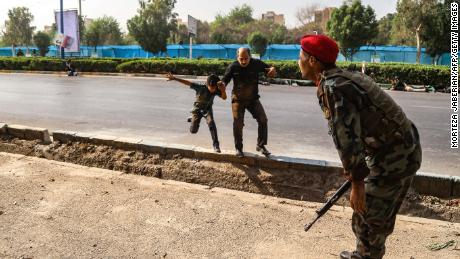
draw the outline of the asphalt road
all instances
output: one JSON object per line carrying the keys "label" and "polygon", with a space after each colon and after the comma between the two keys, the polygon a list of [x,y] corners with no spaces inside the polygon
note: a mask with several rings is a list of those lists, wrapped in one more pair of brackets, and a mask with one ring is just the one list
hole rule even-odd
{"label": "asphalt road", "polygon": [[[0,120],[12,124],[21,124],[58,130],[57,129],[140,138],[154,141],[201,146],[207,148],[211,147],[210,133],[204,120],[198,133],[194,135],[189,133],[189,125],[186,121],[194,100],[194,91],[176,82],[167,82],[165,80],[150,78],[98,77],[72,77],[49,75],[0,74]],[[317,103],[315,89],[272,85],[268,87],[260,86],[261,99],[269,119],[269,142],[267,147],[275,154],[306,158],[339,161],[331,138],[327,133],[327,124]],[[440,94],[389,92],[392,97],[401,105],[408,116],[418,126],[421,137],[424,157],[421,171],[460,176],[460,151],[450,149],[450,123],[449,94]],[[230,101],[216,100],[213,106],[222,150],[233,150],[232,118]],[[244,131],[244,151],[254,152],[257,135],[257,123],[247,112]]]}

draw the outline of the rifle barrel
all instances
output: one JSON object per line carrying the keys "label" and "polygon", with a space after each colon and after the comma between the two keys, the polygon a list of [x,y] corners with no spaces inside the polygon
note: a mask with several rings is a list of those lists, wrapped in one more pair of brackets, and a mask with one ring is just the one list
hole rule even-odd
{"label": "rifle barrel", "polygon": [[349,180],[342,184],[342,185],[336,192],[321,208],[316,211],[316,217],[309,223],[304,226],[304,230],[307,231],[311,228],[313,224],[327,212],[337,201],[351,186],[351,181]]}

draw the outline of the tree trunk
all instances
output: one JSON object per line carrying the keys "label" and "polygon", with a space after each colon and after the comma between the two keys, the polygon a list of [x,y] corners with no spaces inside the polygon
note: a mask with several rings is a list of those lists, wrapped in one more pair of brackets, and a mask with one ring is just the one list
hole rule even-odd
{"label": "tree trunk", "polygon": [[419,64],[420,64],[421,54],[420,38],[420,34],[419,34],[421,26],[421,23],[416,30],[416,34],[417,48],[416,63]]}
{"label": "tree trunk", "polygon": [[436,57],[435,62],[436,65],[438,65],[440,61],[440,59],[442,56],[442,54],[438,54]]}

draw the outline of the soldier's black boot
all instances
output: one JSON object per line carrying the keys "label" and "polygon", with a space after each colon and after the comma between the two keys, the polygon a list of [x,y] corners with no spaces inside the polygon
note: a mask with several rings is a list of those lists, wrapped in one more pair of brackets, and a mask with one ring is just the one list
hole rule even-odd
{"label": "soldier's black boot", "polygon": [[257,145],[256,147],[256,151],[260,152],[265,156],[269,156],[271,153],[264,147],[266,146],[261,146]]}
{"label": "soldier's black boot", "polygon": [[340,259],[365,259],[365,257],[363,257],[356,251],[351,252],[347,251],[342,251],[340,254]]}
{"label": "soldier's black boot", "polygon": [[244,157],[244,154],[242,150],[240,149],[236,149],[235,154],[236,156],[240,158]]}

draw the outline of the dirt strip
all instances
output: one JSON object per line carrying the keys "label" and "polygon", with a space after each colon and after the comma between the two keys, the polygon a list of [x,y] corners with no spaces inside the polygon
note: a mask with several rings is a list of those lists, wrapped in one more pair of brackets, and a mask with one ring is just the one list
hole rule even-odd
{"label": "dirt strip", "polygon": [[[127,173],[155,177],[170,180],[201,184],[213,187],[218,187],[291,199],[318,202],[323,202],[343,183],[343,178],[339,175],[327,175],[322,172],[305,172],[301,170],[287,169],[269,169],[247,166],[235,163],[208,161],[210,160],[184,158],[179,155],[169,155],[143,152],[139,151],[128,151],[106,146],[75,142],[63,144],[56,141],[49,145],[43,145],[36,141],[29,141],[3,136],[0,142],[0,151],[33,156],[88,166],[120,171]],[[421,195],[411,191],[407,197],[399,213],[403,214],[460,223],[460,208],[459,199],[445,200],[429,196]],[[348,197],[344,196],[337,204],[341,205],[348,205]]]}

